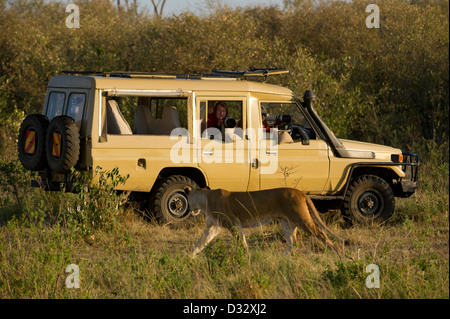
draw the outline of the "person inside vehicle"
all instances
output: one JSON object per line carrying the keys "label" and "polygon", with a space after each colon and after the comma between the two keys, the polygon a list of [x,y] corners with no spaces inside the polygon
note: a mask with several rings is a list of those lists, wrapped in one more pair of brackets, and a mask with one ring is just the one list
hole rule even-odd
{"label": "person inside vehicle", "polygon": [[224,102],[220,102],[220,101],[215,103],[213,110],[208,116],[207,124],[207,128],[214,127],[221,129],[222,125],[223,125],[223,121],[228,114],[227,104]]}
{"label": "person inside vehicle", "polygon": [[266,132],[270,132],[270,127],[266,119],[266,113],[262,113],[262,122],[263,130]]}
{"label": "person inside vehicle", "polygon": [[[262,121],[263,131],[267,133],[270,133],[270,130],[271,128],[267,121],[266,116],[267,118],[267,113],[262,113]],[[278,128],[279,124],[283,123],[282,122],[280,118],[278,116],[275,121],[272,128]]]}
{"label": "person inside vehicle", "polygon": [[225,102],[219,101],[214,104],[214,106],[212,112],[208,114],[208,117],[206,123],[202,121],[202,127],[201,125],[202,132],[207,128],[216,128],[220,130],[222,129],[223,121],[228,114],[227,104]]}

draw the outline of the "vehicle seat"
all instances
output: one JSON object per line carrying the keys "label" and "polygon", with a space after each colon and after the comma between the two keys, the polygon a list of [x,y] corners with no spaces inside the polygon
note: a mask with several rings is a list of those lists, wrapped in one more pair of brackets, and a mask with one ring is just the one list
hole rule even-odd
{"label": "vehicle seat", "polygon": [[170,134],[174,128],[181,127],[179,116],[178,112],[175,106],[165,106],[163,110],[161,119],[151,119],[151,126],[153,134],[160,135],[170,135]]}
{"label": "vehicle seat", "polygon": [[114,100],[108,100],[107,105],[107,134],[118,134],[123,135],[132,134],[132,131],[128,123],[123,116],[120,110],[116,101]]}
{"label": "vehicle seat", "polygon": [[294,143],[294,142],[292,138],[288,132],[284,131],[278,133],[278,142],[279,146],[281,144],[290,143]]}
{"label": "vehicle seat", "polygon": [[134,123],[136,131],[136,134],[151,134],[151,121],[152,119],[151,114],[149,108],[143,105],[139,105],[136,109],[135,111],[134,118]]}

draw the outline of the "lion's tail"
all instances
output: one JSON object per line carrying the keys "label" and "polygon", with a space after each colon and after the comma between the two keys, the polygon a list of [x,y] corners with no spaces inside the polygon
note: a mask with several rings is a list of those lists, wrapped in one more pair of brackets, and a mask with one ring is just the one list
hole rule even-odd
{"label": "lion's tail", "polygon": [[[309,197],[310,196],[305,196],[308,208],[312,214],[313,217],[320,226],[322,230],[324,230],[328,233],[334,237],[340,242],[342,246],[342,250],[344,251],[344,246],[348,244],[348,241],[345,240],[341,238],[330,230],[325,224],[321,218],[314,205],[312,201]],[[333,246],[333,248],[339,253],[337,254],[341,254],[342,253],[337,250],[337,248]],[[348,256],[344,253],[344,254],[347,258],[354,259]]]}
{"label": "lion's tail", "polygon": [[305,195],[308,208],[312,214],[312,215],[316,221],[321,227],[324,230],[331,235],[337,239],[342,243],[344,243],[344,240],[330,230],[326,225],[321,218],[314,205],[314,204],[311,199],[307,196],[306,197]]}

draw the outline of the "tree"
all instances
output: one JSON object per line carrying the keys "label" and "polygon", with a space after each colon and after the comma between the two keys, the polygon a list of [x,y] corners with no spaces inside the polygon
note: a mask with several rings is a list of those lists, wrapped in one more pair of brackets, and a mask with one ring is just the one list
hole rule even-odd
{"label": "tree", "polygon": [[163,12],[164,6],[166,2],[166,0],[159,0],[156,2],[155,0],[151,0],[154,8],[154,15],[157,17],[161,17]]}

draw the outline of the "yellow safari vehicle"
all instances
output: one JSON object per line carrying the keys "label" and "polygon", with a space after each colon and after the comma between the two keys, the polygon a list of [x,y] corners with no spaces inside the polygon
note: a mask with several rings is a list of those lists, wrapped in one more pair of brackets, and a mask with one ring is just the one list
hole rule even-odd
{"label": "yellow safari vehicle", "polygon": [[128,181],[117,190],[130,191],[133,196],[148,202],[148,211],[164,222],[182,225],[193,218],[183,190],[185,186],[219,188],[235,191],[250,191],[283,187],[297,188],[306,192],[314,201],[319,210],[338,209],[350,220],[361,224],[385,222],[394,213],[394,197],[408,197],[415,192],[419,158],[415,153],[404,153],[396,148],[336,138],[314,109],[314,92],[307,90],[301,99],[289,89],[250,80],[255,76],[267,76],[288,72],[283,69],[253,69],[236,71],[214,71],[205,75],[187,75],[129,72],[89,72],[67,71],[49,81],[42,114],[27,115],[21,126],[18,139],[19,158],[26,169],[38,171],[40,178],[31,184],[51,191],[70,188],[69,172],[72,167],[80,171],[93,172],[97,166],[107,171],[118,167],[120,175],[129,175]]}

